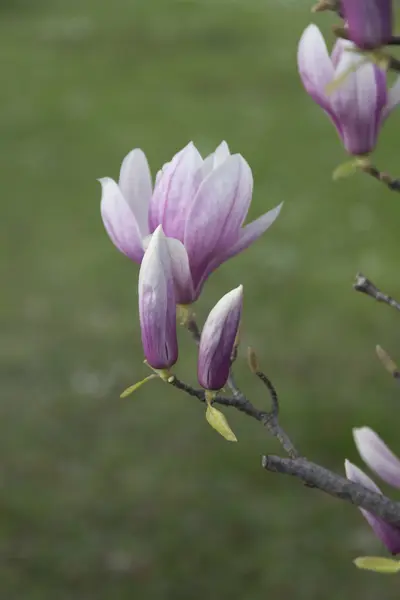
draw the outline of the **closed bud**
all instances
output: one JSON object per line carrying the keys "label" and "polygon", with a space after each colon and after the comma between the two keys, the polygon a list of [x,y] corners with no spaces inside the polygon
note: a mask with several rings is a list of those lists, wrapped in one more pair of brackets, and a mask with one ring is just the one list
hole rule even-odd
{"label": "closed bud", "polygon": [[390,40],[392,36],[393,16],[392,0],[342,0],[342,8],[344,17],[347,22],[350,38],[359,48],[366,49],[374,49],[386,45]]}
{"label": "closed bud", "polygon": [[154,369],[158,371],[168,370],[178,359],[178,348],[176,328],[176,309],[171,261],[168,245],[161,226],[159,226],[155,232],[144,255],[140,268],[138,289],[139,295],[139,313],[143,348],[145,357],[149,365]]}
{"label": "closed bud", "polygon": [[205,323],[200,339],[198,361],[198,379],[201,386],[207,390],[212,390],[216,391],[224,387],[228,379],[231,362],[232,352],[239,326],[243,301],[243,286],[239,286],[224,296],[211,311]]}

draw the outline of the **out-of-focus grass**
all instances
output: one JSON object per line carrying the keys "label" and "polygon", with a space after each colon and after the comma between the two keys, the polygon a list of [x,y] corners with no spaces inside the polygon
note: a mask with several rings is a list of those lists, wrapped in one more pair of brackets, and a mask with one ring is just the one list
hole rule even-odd
{"label": "out-of-focus grass", "polygon": [[[264,391],[245,369],[245,345],[252,344],[281,394],[282,420],[303,453],[340,471],[344,456],[356,460],[350,427],[366,423],[378,430],[395,449],[398,438],[398,392],[373,355],[377,341],[395,355],[400,353],[397,314],[351,291],[352,276],[361,269],[394,295],[400,294],[397,275],[399,199],[378,184],[360,176],[334,184],[330,173],[345,157],[330,123],[303,92],[295,69],[296,43],[310,16],[308,2],[273,2],[266,0],[115,0],[23,1],[1,4],[0,49],[2,80],[0,91],[1,196],[0,241],[1,294],[0,511],[0,597],[8,600],[201,599],[261,600],[266,597],[313,599],[397,597],[398,580],[359,573],[350,562],[356,555],[383,552],[356,510],[260,469],[260,454],[279,450],[258,425],[232,413],[228,417],[240,441],[235,445],[222,441],[205,422],[202,407],[156,381],[129,400],[118,400],[120,390],[144,375],[136,308],[137,267],[115,251],[101,227],[97,176],[117,176],[120,160],[134,145],[144,148],[154,171],[191,138],[205,154],[226,137],[233,150],[242,152],[253,167],[256,184],[251,218],[285,200],[282,216],[260,243],[219,270],[208,282],[197,311],[202,318],[222,294],[242,282],[245,287],[243,347],[237,366],[239,384],[262,406],[268,402]],[[393,116],[383,133],[378,157],[381,166],[396,173],[398,116]],[[195,382],[195,351],[182,332],[180,375]],[[318,21],[327,28],[333,20],[324,14]]]}

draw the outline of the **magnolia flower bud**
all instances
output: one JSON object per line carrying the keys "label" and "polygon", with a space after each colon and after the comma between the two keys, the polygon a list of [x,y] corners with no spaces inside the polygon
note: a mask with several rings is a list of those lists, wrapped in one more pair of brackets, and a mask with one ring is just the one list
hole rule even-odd
{"label": "magnolia flower bud", "polygon": [[211,311],[205,323],[201,334],[198,358],[198,381],[205,390],[217,391],[224,387],[228,378],[231,362],[231,357],[239,325],[243,301],[243,285],[224,295]]}
{"label": "magnolia flower bud", "polygon": [[161,225],[156,230],[143,257],[139,275],[138,291],[139,295],[139,314],[143,349],[146,360],[151,367],[156,370],[168,370],[178,359],[178,348],[176,328],[176,307],[170,255],[168,251],[168,247]]}
{"label": "magnolia flower bud", "polygon": [[386,45],[390,40],[392,36],[393,18],[393,9],[391,0],[342,0],[342,6],[343,14],[347,24],[351,40],[359,47],[363,49],[374,49]]}

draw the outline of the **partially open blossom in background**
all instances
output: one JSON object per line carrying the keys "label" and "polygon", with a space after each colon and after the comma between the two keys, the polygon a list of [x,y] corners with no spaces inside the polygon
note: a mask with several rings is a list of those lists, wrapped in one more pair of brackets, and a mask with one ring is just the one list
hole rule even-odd
{"label": "partially open blossom in background", "polygon": [[188,304],[196,300],[207,277],[222,263],[245,249],[263,234],[278,216],[281,206],[276,207],[249,224],[243,227],[252,198],[253,180],[251,168],[240,154],[231,155],[227,145],[224,141],[213,153],[204,160],[192,142],[164,165],[157,175],[154,190],[146,157],[140,149],[133,150],[123,161],[118,184],[110,178],[101,179],[102,189],[101,213],[106,230],[116,247],[133,261],[140,263],[149,240],[158,225],[162,225],[170,248],[177,303]]}
{"label": "partially open blossom in background", "polygon": [[393,17],[393,13],[392,0],[341,0],[341,6],[351,40],[359,47],[363,49],[371,49],[378,48],[388,43],[392,37]]}
{"label": "partially open blossom in background", "polygon": [[171,262],[166,239],[160,225],[156,230],[145,253],[140,267],[138,287],[139,301],[139,314],[143,349],[146,360],[151,367],[157,370],[168,370],[178,359],[178,348],[176,326],[176,307]]}
{"label": "partially open blossom in background", "polygon": [[[353,429],[353,436],[360,455],[366,464],[382,479],[386,482],[396,487],[400,487],[400,460],[391,451],[377,434],[373,430],[367,427]],[[385,522],[364,509],[360,509],[363,514],[373,529],[375,533],[387,547],[391,553],[396,554],[400,553],[400,528]],[[345,466],[347,478],[357,483],[361,484],[375,492],[381,493],[379,489],[371,479],[362,471],[347,460]]]}
{"label": "partially open blossom in background", "polygon": [[243,285],[235,289],[223,296],[211,311],[204,325],[201,335],[198,354],[198,380],[201,386],[207,390],[217,391],[223,388],[228,379],[231,362],[231,357],[240,322],[243,300]]}
{"label": "partially open blossom in background", "polygon": [[[391,90],[387,91],[387,77],[384,71],[372,63],[360,64],[364,59],[363,55],[350,51],[356,46],[351,42],[339,39],[336,43],[330,58],[325,42],[319,29],[314,25],[309,25],[303,34],[298,47],[298,68],[304,86],[309,95],[323,108],[334,124],[348,153],[356,156],[370,153],[375,148],[381,126],[394,107],[400,102],[400,78]],[[331,93],[327,94],[327,87],[332,81],[347,73],[347,74]],[[348,72],[354,67],[354,72]]]}
{"label": "partially open blossom in background", "polygon": [[[400,553],[400,528],[399,528],[384,521],[367,510],[360,508],[360,510],[370,525],[376,535],[383,543],[392,554],[396,554]],[[376,493],[381,493],[381,490],[376,485],[363,471],[347,460],[345,462],[345,467],[346,475],[348,479],[365,487]]]}
{"label": "partially open blossom in background", "polygon": [[397,488],[400,488],[400,459],[396,456],[392,452],[378,435],[370,427],[363,427],[353,429],[353,436],[359,453],[361,457],[368,466],[372,470],[385,482]]}

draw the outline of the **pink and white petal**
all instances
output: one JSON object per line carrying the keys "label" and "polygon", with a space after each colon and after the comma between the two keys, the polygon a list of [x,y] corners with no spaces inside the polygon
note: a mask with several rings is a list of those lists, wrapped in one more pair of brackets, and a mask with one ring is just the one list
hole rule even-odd
{"label": "pink and white petal", "polygon": [[334,71],[331,59],[328,53],[325,41],[318,27],[311,23],[303,33],[299,42],[297,58],[299,73],[306,91],[310,94],[315,101],[326,110],[330,113],[330,102],[325,90],[326,86],[333,80],[334,75]]}
{"label": "pink and white petal", "polygon": [[203,181],[210,173],[211,173],[214,168],[214,153],[212,153],[206,157],[203,162],[201,169],[201,177]]}
{"label": "pink and white petal", "polygon": [[381,110],[387,102],[386,85],[386,78],[382,79],[383,72],[371,63],[361,64],[366,61],[363,55],[353,51],[358,49],[352,42],[344,40],[339,40],[343,50],[340,59],[335,70],[335,79],[346,73],[350,69],[356,69],[349,73],[341,84],[332,94],[331,104],[335,111],[339,117],[338,109],[341,108],[343,113],[348,109],[353,107],[353,112],[360,113],[365,116],[368,116],[379,106]]}
{"label": "pink and white petal", "polygon": [[400,102],[400,75],[396,80],[394,84],[389,90],[387,103],[383,111],[383,118],[385,119],[389,116],[393,109],[397,107]]}
{"label": "pink and white petal", "polygon": [[186,217],[202,179],[201,170],[203,159],[192,142],[175,155],[171,162],[166,164],[163,168],[162,173],[158,178],[150,203],[149,218],[150,231],[153,231],[161,223],[165,233],[168,237],[174,237],[183,241],[184,230]]}
{"label": "pink and white petal", "polygon": [[283,205],[283,201],[282,203],[239,230],[239,240],[230,247],[224,252],[222,252],[216,256],[211,258],[210,262],[206,265],[199,277],[195,279],[195,292],[197,297],[200,294],[201,288],[208,276],[222,264],[246,249],[262,235],[275,221],[279,215]]}
{"label": "pink and white petal", "polygon": [[216,149],[214,153],[214,168],[217,168],[219,166],[231,155],[229,147],[226,141],[222,141],[221,143]]}
{"label": "pink and white petal", "polygon": [[237,240],[240,224],[246,214],[251,198],[252,177],[247,164],[239,155],[233,155],[211,172],[201,185],[187,217],[184,239],[184,243],[189,256],[193,279],[197,281],[201,271],[209,262],[212,256],[230,246]]}
{"label": "pink and white petal", "polygon": [[202,168],[202,173],[203,179],[207,177],[211,172],[214,169],[224,162],[230,155],[230,151],[228,145],[224,140],[216,149],[213,153],[209,154],[204,160]]}
{"label": "pink and white petal", "polygon": [[103,178],[99,180],[102,186],[101,214],[105,228],[111,240],[118,249],[132,260],[140,264],[143,257],[143,252],[142,237],[135,217],[130,207],[121,192],[115,181],[110,178]]}
{"label": "pink and white petal", "polygon": [[383,480],[390,485],[400,488],[400,459],[396,456],[393,453],[378,435],[370,427],[353,428],[353,437],[359,453],[361,457],[368,466],[372,470]]}
{"label": "pink and white petal", "polygon": [[[399,528],[384,521],[364,509],[360,509],[363,515],[366,519],[377,537],[379,538],[392,554],[396,554],[400,553],[400,530]],[[366,488],[376,493],[381,493],[380,489],[376,485],[364,472],[346,459],[345,466],[346,476],[349,480],[364,486]]]}
{"label": "pink and white petal", "polygon": [[[232,206],[225,224],[225,228],[221,233],[221,241],[219,246],[225,247],[225,242],[222,241],[224,235],[232,235],[228,232],[237,232],[245,220],[251,203],[254,183],[252,171],[247,161],[239,154],[231,155],[221,163],[222,166],[226,160],[236,157],[240,165],[240,174],[237,186],[236,193],[233,198]],[[238,237],[236,233],[235,235],[236,239]]]}
{"label": "pink and white petal", "polygon": [[346,47],[347,41],[340,38],[339,38],[334,45],[331,54],[331,59],[333,68],[336,69],[338,65],[344,51]]}
{"label": "pink and white petal", "polygon": [[166,162],[158,172],[157,172],[155,180],[155,187],[159,181],[165,170],[170,163],[171,162]]}
{"label": "pink and white petal", "polygon": [[185,248],[179,240],[172,238],[166,238],[166,241],[170,257],[171,266],[175,289],[176,300],[177,304],[190,304],[194,298],[194,292],[192,278],[189,263],[189,259]]}
{"label": "pink and white petal", "polygon": [[149,205],[152,194],[152,184],[151,175],[147,159],[145,155],[141,149],[133,149],[124,159],[121,166],[119,182],[119,187],[124,197],[128,203],[135,217],[140,230],[143,237],[149,234],[148,215]]}
{"label": "pink and white petal", "polygon": [[[344,50],[334,76],[339,77],[353,67],[357,69],[353,72],[348,74],[344,81],[331,95],[331,106],[341,126],[341,133],[346,149],[352,154],[361,154],[370,152],[375,146],[383,108],[386,103],[386,82],[382,73],[376,66],[370,63],[358,66],[365,59],[360,54]],[[345,49],[351,49],[355,47],[351,42],[343,42]]]}
{"label": "pink and white petal", "polygon": [[241,229],[239,235],[237,242],[230,247],[225,255],[224,260],[233,257],[247,248],[263,234],[275,221],[279,215],[283,205],[283,201],[281,204],[256,219]]}

